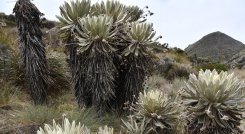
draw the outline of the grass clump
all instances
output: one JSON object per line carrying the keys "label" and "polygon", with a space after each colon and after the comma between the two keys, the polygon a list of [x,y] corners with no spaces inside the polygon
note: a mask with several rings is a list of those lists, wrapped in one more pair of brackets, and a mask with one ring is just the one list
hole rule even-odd
{"label": "grass clump", "polygon": [[62,116],[61,116],[62,114],[53,107],[43,106],[37,105],[39,106],[29,106],[19,113],[19,120],[20,120],[22,124],[31,124],[40,125],[45,123],[49,123],[52,122],[53,119],[60,120]]}
{"label": "grass clump", "polygon": [[78,109],[73,111],[69,113],[68,114],[68,118],[77,122],[81,122],[80,123],[85,125],[94,130],[95,129],[96,129],[102,124],[99,124],[100,120],[97,116],[96,111],[92,108],[85,108],[87,109],[83,108],[85,109]]}
{"label": "grass clump", "polygon": [[2,28],[0,31],[0,47],[7,49],[11,48],[12,45],[16,43],[16,38],[17,40],[16,36],[13,36],[15,35],[11,33],[9,28]]}
{"label": "grass clump", "polygon": [[21,93],[19,88],[15,86],[12,86],[14,85],[10,82],[1,82],[2,84],[0,87],[0,108],[5,108],[10,109],[13,104],[16,104],[21,97]]}

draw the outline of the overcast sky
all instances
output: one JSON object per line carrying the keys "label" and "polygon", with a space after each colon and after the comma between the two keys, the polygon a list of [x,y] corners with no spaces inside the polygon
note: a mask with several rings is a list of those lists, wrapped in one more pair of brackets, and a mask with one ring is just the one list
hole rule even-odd
{"label": "overcast sky", "polygon": [[[245,0],[119,0],[123,3],[129,5],[137,5],[143,8],[148,5],[151,11],[154,12],[154,16],[149,17],[148,21],[153,23],[158,35],[162,35],[163,37],[161,42],[169,43],[172,48],[176,46],[183,49],[189,45],[195,42],[205,35],[212,32],[220,31],[227,34],[236,39],[244,43],[245,43]],[[59,6],[64,3],[65,0],[34,0],[33,3],[38,7],[40,11],[44,13],[46,18],[53,20],[56,20],[55,15],[59,15]],[[7,14],[11,14],[14,5],[16,0],[0,0],[0,12],[4,12]],[[101,1],[99,0],[92,0],[92,2]]]}

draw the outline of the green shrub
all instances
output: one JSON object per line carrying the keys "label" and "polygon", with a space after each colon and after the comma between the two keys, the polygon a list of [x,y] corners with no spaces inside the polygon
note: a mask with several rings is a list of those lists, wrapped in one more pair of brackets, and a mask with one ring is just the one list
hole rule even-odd
{"label": "green shrub", "polygon": [[195,67],[197,71],[204,70],[209,70],[213,71],[214,69],[219,72],[223,71],[227,71],[228,69],[228,68],[225,64],[215,63],[208,63],[210,64],[206,64]]}
{"label": "green shrub", "polygon": [[190,75],[190,78],[186,84],[182,96],[184,103],[187,107],[188,127],[188,133],[191,134],[232,134],[230,133],[238,134],[242,133],[238,127],[243,117],[242,113],[244,109],[244,105],[241,105],[244,100],[245,94],[244,89],[245,91],[245,84],[237,78],[235,77],[233,73],[231,74],[224,72],[219,73],[215,70],[212,71],[208,70],[205,71],[201,70],[197,76],[193,74]]}

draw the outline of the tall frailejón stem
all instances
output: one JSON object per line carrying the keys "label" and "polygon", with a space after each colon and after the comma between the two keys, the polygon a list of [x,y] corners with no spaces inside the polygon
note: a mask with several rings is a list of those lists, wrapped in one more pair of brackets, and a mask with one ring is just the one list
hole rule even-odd
{"label": "tall frailej\u00f3n stem", "polygon": [[40,27],[40,17],[42,14],[37,8],[35,5],[30,2],[30,0],[18,0],[13,10],[15,14],[19,33],[20,41],[20,47],[22,59],[25,70],[25,74],[28,87],[32,98],[35,104],[37,105],[46,103],[47,99],[47,90],[46,92],[48,85],[48,72],[45,51],[45,47],[43,42],[42,41],[42,33]]}

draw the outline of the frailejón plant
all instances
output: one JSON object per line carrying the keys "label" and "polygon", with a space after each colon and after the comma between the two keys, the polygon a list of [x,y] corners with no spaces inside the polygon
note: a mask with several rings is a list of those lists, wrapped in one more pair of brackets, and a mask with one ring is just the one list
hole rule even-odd
{"label": "frailej\u00f3n plant", "polygon": [[191,74],[183,93],[182,92],[182,97],[187,107],[188,115],[188,133],[193,134],[232,134],[230,133],[240,134],[242,133],[238,127],[240,125],[240,121],[243,119],[242,112],[244,110],[241,104],[244,100],[245,94],[244,95],[245,86],[244,82],[241,81],[231,73],[223,72],[219,73],[215,70],[212,71],[208,70],[205,71],[201,70],[198,75]]}
{"label": "frailej\u00f3n plant", "polygon": [[133,114],[134,118],[138,120],[140,123],[145,122],[145,129],[143,133],[146,134],[150,133],[151,134],[169,134],[173,133],[178,121],[179,109],[178,105],[168,99],[161,91],[157,90],[150,90],[152,91],[141,93],[140,92],[139,98],[137,102],[133,108],[134,113]]}
{"label": "frailej\u00f3n plant", "polygon": [[42,33],[40,27],[40,17],[42,14],[37,8],[35,5],[30,2],[30,0],[18,0],[13,10],[15,14],[19,33],[20,41],[20,45],[21,55],[23,62],[23,63],[25,70],[25,75],[28,83],[28,87],[30,91],[31,96],[34,101],[35,104],[41,104],[46,103],[47,99],[47,95],[46,91],[48,86],[48,73],[45,48],[44,49],[44,44],[42,41]]}
{"label": "frailej\u00f3n plant", "polygon": [[82,127],[80,123],[76,124],[76,123],[74,120],[71,124],[67,118],[65,118],[62,125],[57,124],[54,119],[53,121],[53,125],[50,125],[46,124],[45,123],[44,128],[39,127],[41,128],[37,131],[37,134],[91,134],[90,128],[89,130],[86,126],[83,125]]}

